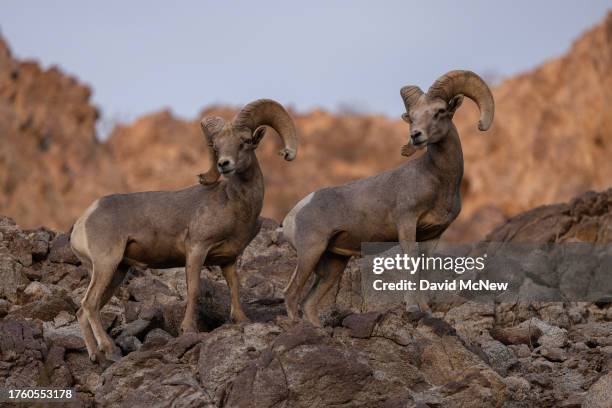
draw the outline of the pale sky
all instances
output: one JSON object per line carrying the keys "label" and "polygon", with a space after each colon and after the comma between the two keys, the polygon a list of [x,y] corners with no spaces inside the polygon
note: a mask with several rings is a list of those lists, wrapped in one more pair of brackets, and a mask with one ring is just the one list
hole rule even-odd
{"label": "pale sky", "polygon": [[3,0],[0,4],[0,29],[17,57],[38,59],[45,67],[56,65],[93,87],[93,99],[105,118],[131,120],[142,114],[166,108],[185,118],[193,118],[204,106],[215,103],[241,105],[257,98],[268,97],[302,111],[318,107],[334,110],[347,105],[357,110],[399,116],[402,110],[399,88],[404,85],[416,84],[426,89],[437,76],[451,69],[469,69],[485,75],[507,76],[533,68],[547,59],[564,53],[579,34],[601,20],[612,5],[610,1],[449,1],[183,1],[179,2],[143,1],[31,1]]}

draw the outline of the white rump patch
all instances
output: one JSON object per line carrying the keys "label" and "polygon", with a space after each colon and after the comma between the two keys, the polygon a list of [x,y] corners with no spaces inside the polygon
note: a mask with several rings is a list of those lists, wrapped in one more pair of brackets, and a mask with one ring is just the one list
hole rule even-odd
{"label": "white rump patch", "polygon": [[296,218],[299,213],[312,199],[315,193],[313,192],[308,195],[296,204],[294,208],[289,212],[282,222],[282,231],[284,238],[288,241],[295,247]]}
{"label": "white rump patch", "polygon": [[88,219],[94,211],[98,208],[99,200],[96,200],[89,206],[85,212],[74,224],[70,239],[71,245],[74,250],[78,253],[78,255],[84,256],[91,260],[91,257],[89,247],[88,238],[86,230],[85,225]]}

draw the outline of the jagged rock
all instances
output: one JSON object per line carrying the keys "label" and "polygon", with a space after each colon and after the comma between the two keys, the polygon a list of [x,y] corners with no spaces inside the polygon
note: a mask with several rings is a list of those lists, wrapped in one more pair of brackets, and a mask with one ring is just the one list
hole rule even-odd
{"label": "jagged rock", "polygon": [[76,387],[80,391],[84,391],[88,393],[93,394],[95,390],[101,383],[101,379],[100,374],[103,370],[99,365],[92,363],[86,351],[67,351],[65,355],[65,361],[73,377]]}
{"label": "jagged rock", "polygon": [[373,312],[362,314],[352,314],[348,316],[342,321],[342,325],[350,330],[351,336],[359,338],[367,338],[371,336],[374,327],[382,315],[381,313]]}
{"label": "jagged rock", "polygon": [[46,373],[49,379],[49,387],[62,388],[73,385],[73,378],[70,370],[64,360],[65,354],[65,349],[54,344],[49,351],[44,365]]}
{"label": "jagged rock", "polygon": [[50,245],[49,253],[48,258],[51,262],[58,263],[66,263],[74,265],[79,265],[80,261],[72,251],[70,244],[70,238],[69,234],[61,233],[56,236],[52,241]]}
{"label": "jagged rock", "polygon": [[149,320],[138,319],[127,324],[126,325],[117,327],[114,331],[119,333],[118,337],[133,336],[139,337],[144,335],[150,328],[153,323]]}
{"label": "jagged rock", "polygon": [[2,318],[8,314],[11,305],[7,300],[3,299],[0,299],[0,318]]}
{"label": "jagged rock", "polygon": [[180,326],[184,317],[186,302],[176,299],[166,303],[161,306],[163,322],[162,323],[162,329],[166,331],[176,337],[180,332]]}
{"label": "jagged rock", "polygon": [[519,344],[525,344],[530,345],[536,342],[542,334],[542,331],[536,325],[524,324],[506,328],[500,327],[494,327],[491,331],[491,336],[496,339],[507,345],[512,344],[514,345]]}
{"label": "jagged rock", "polygon": [[129,335],[122,335],[115,340],[117,345],[120,347],[124,354],[128,354],[135,351],[139,350],[142,346],[142,342],[135,336]]}
{"label": "jagged rock", "polygon": [[541,355],[550,361],[557,362],[562,362],[566,360],[567,356],[566,352],[562,349],[557,347],[551,347],[543,346],[537,350]]}
{"label": "jagged rock", "polygon": [[211,396],[218,396],[223,390],[226,384],[230,381],[247,366],[250,360],[256,358],[267,347],[268,343],[281,333],[281,329],[277,325],[269,324],[255,323],[247,326],[225,325],[214,331],[204,338],[200,347],[198,365],[201,386],[206,387]]}
{"label": "jagged rock", "polygon": [[531,351],[529,347],[525,344],[517,344],[515,345],[509,345],[508,347],[512,350],[516,357],[520,359],[529,357],[531,355]]}
{"label": "jagged rock", "polygon": [[25,301],[29,302],[41,300],[53,294],[50,288],[40,282],[34,281],[29,284],[25,289],[23,293],[27,300]]}
{"label": "jagged rock", "polygon": [[13,224],[8,228],[3,228],[2,235],[2,247],[8,250],[14,260],[18,262],[21,265],[25,267],[32,265],[32,246],[30,241],[29,241],[25,232],[19,229],[17,225]]}
{"label": "jagged rock", "polygon": [[518,361],[516,357],[508,347],[496,340],[485,340],[480,342],[480,346],[487,358],[489,364],[496,372],[502,376],[506,376],[510,367],[516,364]]}
{"label": "jagged rock", "polygon": [[83,267],[79,267],[66,263],[43,262],[36,271],[40,276],[40,281],[44,283],[60,284],[68,289],[73,289],[80,283],[82,279],[88,276],[87,270]]}
{"label": "jagged rock", "polygon": [[68,325],[68,324],[73,322],[76,320],[76,316],[68,312],[64,311],[60,311],[56,316],[53,321],[54,326],[56,327],[60,327]]}
{"label": "jagged rock", "polygon": [[23,272],[23,266],[17,261],[13,257],[8,251],[7,249],[0,246],[0,275],[2,278],[2,285],[0,285],[0,296],[5,298],[13,303],[17,303],[19,300],[19,296],[30,282]]}
{"label": "jagged rock", "polygon": [[134,277],[128,282],[127,289],[130,297],[140,302],[155,300],[162,303],[169,297],[173,297],[173,294],[168,286],[159,279],[148,274],[147,275]]}
{"label": "jagged rock", "polygon": [[602,376],[597,382],[590,387],[584,398],[582,407],[586,408],[605,408],[609,407],[612,400],[612,373],[608,373]]}
{"label": "jagged rock", "polygon": [[54,238],[55,234],[54,232],[46,228],[43,227],[29,232],[27,236],[31,246],[31,252],[34,259],[43,259],[48,255],[50,242]]}
{"label": "jagged rock", "polygon": [[444,320],[453,326],[461,338],[468,342],[480,337],[482,333],[491,330],[494,324],[495,316],[495,306],[491,303],[480,303],[469,301],[451,308],[444,315]]}
{"label": "jagged rock", "polygon": [[582,341],[590,346],[612,346],[612,321],[606,322],[591,322],[574,326],[571,331],[571,339],[576,342]]}
{"label": "jagged rock", "polygon": [[147,333],[143,345],[150,348],[162,346],[164,345],[173,339],[173,336],[168,333],[162,329],[156,328]]}
{"label": "jagged rock", "polygon": [[536,318],[532,318],[521,323],[515,327],[508,330],[499,329],[491,333],[502,341],[506,341],[510,344],[525,343],[530,345],[529,341],[534,338],[539,333],[537,337],[537,341],[539,345],[553,347],[564,347],[567,342],[567,330],[554,326]]}
{"label": "jagged rock", "polygon": [[0,385],[4,388],[20,388],[31,387],[39,382],[44,373],[44,360],[48,352],[48,348],[43,340],[41,327],[35,322],[28,322],[21,320],[6,318],[0,321]]}
{"label": "jagged rock", "polygon": [[133,352],[105,370],[97,387],[94,391],[96,404],[103,407],[136,405],[198,407],[213,407],[210,388],[200,386],[196,376],[197,369],[188,362],[191,349],[196,346],[204,335],[188,334],[175,339],[159,349]]}
{"label": "jagged rock", "polygon": [[18,309],[9,313],[10,316],[17,317],[25,317],[39,319],[45,321],[52,321],[60,312],[65,311],[73,314],[77,311],[77,306],[69,295],[62,291],[57,291],[51,296],[25,304]]}
{"label": "jagged rock", "polygon": [[68,350],[77,350],[86,346],[78,323],[76,321],[68,325],[63,325],[58,327],[52,322],[43,322],[43,335],[46,342],[55,346],[61,347]]}
{"label": "jagged rock", "polygon": [[279,336],[271,346],[254,362],[247,367],[225,391],[224,405],[238,407],[250,407],[279,405],[320,407],[347,403],[353,400],[361,393],[367,380],[373,374],[370,367],[362,361],[356,353],[351,353],[350,349],[343,349],[329,342],[323,334],[305,326],[299,326]]}
{"label": "jagged rock", "polygon": [[506,394],[506,387],[500,376],[488,367],[479,357],[467,350],[456,336],[445,335],[437,340],[435,334],[435,329],[422,325],[424,338],[417,343],[420,354],[420,368],[428,381],[437,386],[443,387],[443,392],[448,405],[461,406],[481,406],[486,405],[493,406],[500,405]]}
{"label": "jagged rock", "polygon": [[511,376],[502,379],[506,385],[511,396],[512,401],[520,402],[527,401],[531,390],[531,386],[529,382],[525,379],[521,377]]}

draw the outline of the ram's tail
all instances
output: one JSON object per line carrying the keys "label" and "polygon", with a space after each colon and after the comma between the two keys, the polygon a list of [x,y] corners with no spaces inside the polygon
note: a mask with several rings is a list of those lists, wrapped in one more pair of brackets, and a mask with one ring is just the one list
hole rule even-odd
{"label": "ram's tail", "polygon": [[274,244],[276,245],[280,245],[283,243],[287,243],[289,242],[283,233],[283,226],[281,225],[273,231],[271,235],[271,239]]}

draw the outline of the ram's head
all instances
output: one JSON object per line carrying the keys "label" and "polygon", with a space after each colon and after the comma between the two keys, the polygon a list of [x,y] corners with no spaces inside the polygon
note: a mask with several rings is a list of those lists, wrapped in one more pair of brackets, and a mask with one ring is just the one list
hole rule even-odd
{"label": "ram's head", "polygon": [[253,159],[252,151],[256,148],[266,132],[266,127],[272,127],[280,137],[284,146],[280,153],[285,160],[292,161],[296,156],[298,142],[293,120],[280,104],[270,99],[260,99],[246,105],[230,123],[219,117],[210,117],[202,119],[201,126],[208,145],[211,164],[207,172],[199,175],[200,183],[206,185],[213,184],[218,181],[221,174],[229,175],[233,173],[240,173],[249,168]]}
{"label": "ram's head", "polygon": [[[410,144],[418,149],[425,147],[427,144],[436,143],[443,139],[452,126],[452,118],[457,109],[461,105],[464,95],[473,100],[478,106],[480,110],[480,119],[477,127],[482,131],[486,131],[492,123],[494,114],[494,102],[492,94],[485,82],[476,74],[470,71],[455,70],[447,73],[434,82],[427,93],[423,93],[418,86],[404,86],[400,92],[407,112],[401,116],[410,126]],[[405,145],[402,152],[409,150]]]}

